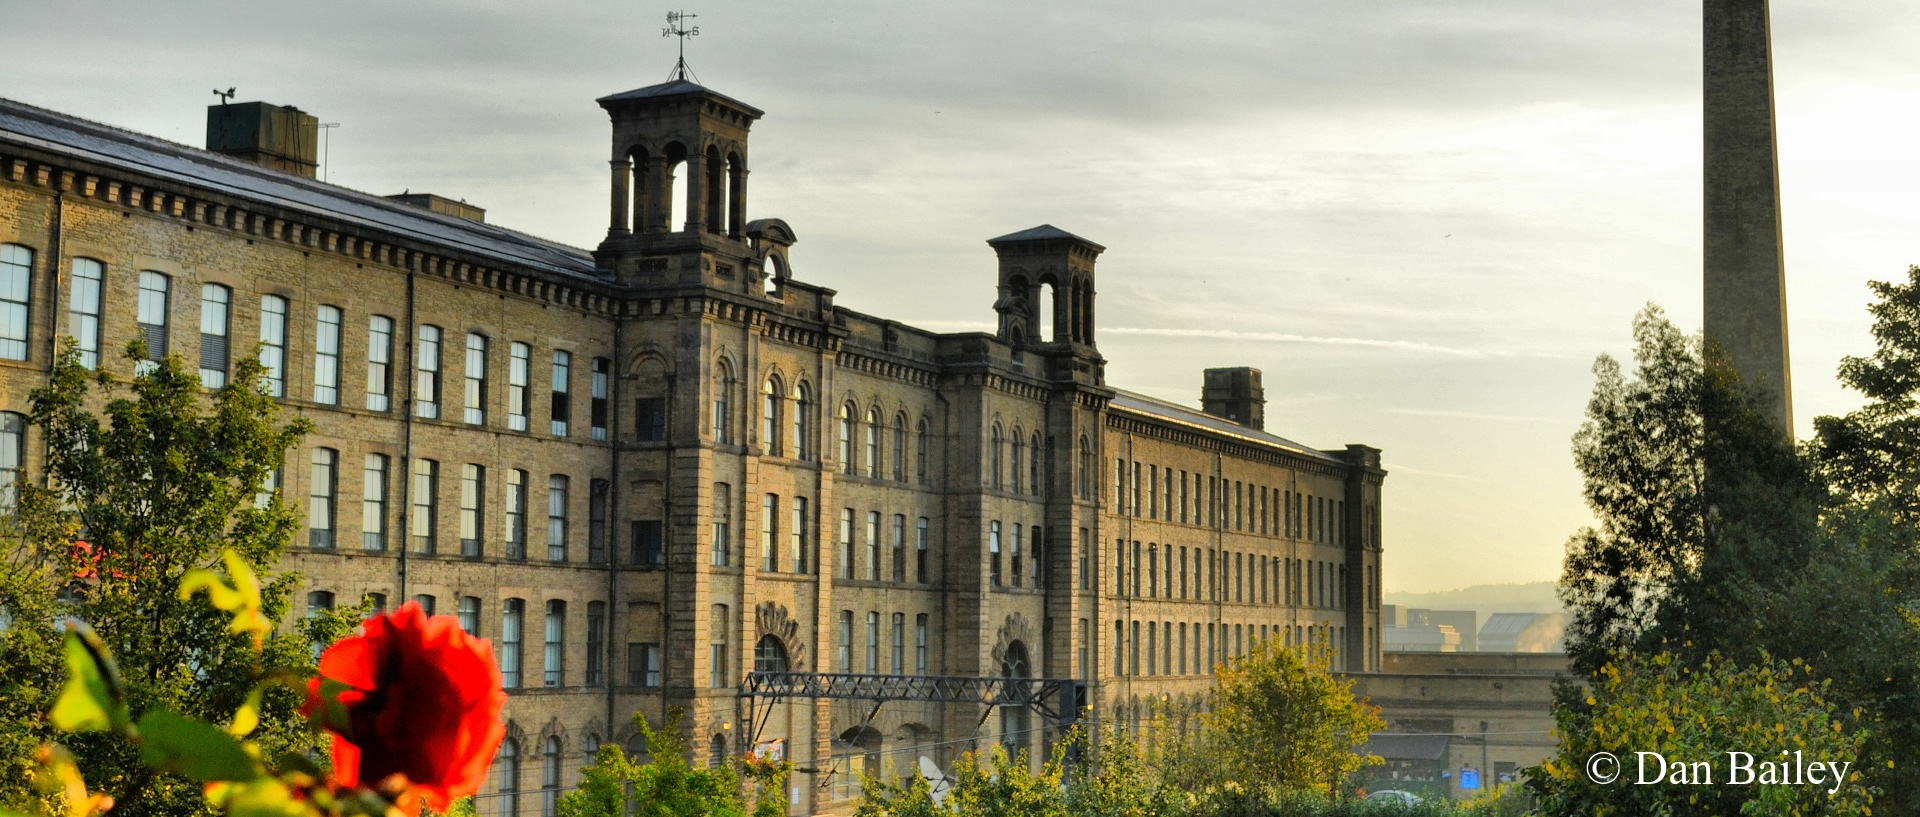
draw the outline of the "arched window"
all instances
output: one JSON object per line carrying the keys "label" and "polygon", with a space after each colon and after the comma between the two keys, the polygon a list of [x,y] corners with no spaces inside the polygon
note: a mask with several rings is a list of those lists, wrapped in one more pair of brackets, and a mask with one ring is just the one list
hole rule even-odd
{"label": "arched window", "polygon": [[780,415],[780,404],[785,392],[782,384],[776,375],[765,380],[762,391],[762,419],[761,442],[763,453],[770,456],[779,454],[782,425]]}
{"label": "arched window", "polygon": [[867,412],[864,447],[864,474],[871,478],[879,478],[881,419],[881,415],[877,407],[873,407]]}
{"label": "arched window", "polygon": [[494,788],[496,795],[497,817],[519,817],[519,782],[520,767],[517,741],[510,738],[501,743],[494,764]]}
{"label": "arched window", "polygon": [[1043,447],[1040,433],[1036,431],[1031,435],[1029,454],[1029,479],[1028,484],[1030,492],[1037,496],[1043,494]]}
{"label": "arched window", "polygon": [[810,418],[814,409],[810,386],[803,381],[796,385],[792,396],[793,400],[791,424],[792,428],[791,456],[797,459],[807,459],[812,455],[811,444],[812,434]]}
{"label": "arched window", "polygon": [[917,424],[916,435],[916,468],[917,480],[922,486],[929,483],[930,434],[928,421],[923,417]]}
{"label": "arched window", "polygon": [[1089,438],[1083,435],[1080,439],[1078,473],[1078,489],[1082,499],[1093,499],[1094,461],[1094,456],[1092,446]]}
{"label": "arched window", "polygon": [[756,645],[754,656],[754,671],[776,673],[788,672],[789,660],[786,648],[778,637],[769,634],[762,637]]}
{"label": "arched window", "polygon": [[989,459],[989,486],[995,489],[1002,488],[1003,431],[997,422],[991,429]]}
{"label": "arched window", "polygon": [[1025,436],[1021,429],[1015,427],[1012,433],[1010,479],[1011,477],[1011,488],[1016,494],[1022,491],[1024,464],[1026,456]]}
{"label": "arched window", "polygon": [[13,508],[17,492],[15,486],[22,474],[24,464],[26,420],[24,415],[12,412],[0,412],[0,514],[9,513]]}
{"label": "arched window", "polygon": [[712,436],[715,444],[727,444],[730,440],[729,432],[732,427],[730,393],[733,379],[730,366],[723,358],[715,363],[712,387]]}
{"label": "arched window", "polygon": [[542,760],[542,772],[541,811],[542,817],[557,817],[557,801],[559,796],[561,769],[561,757],[560,742],[557,737],[549,737],[545,742]]}
{"label": "arched window", "polygon": [[838,423],[838,455],[842,469],[847,473],[854,473],[856,468],[853,453],[853,438],[855,411],[853,404],[847,403],[840,408]]}
{"label": "arched window", "polygon": [[892,464],[892,480],[902,482],[906,481],[906,418],[904,414],[899,414],[894,418],[893,427],[891,458]]}
{"label": "arched window", "polygon": [[[1001,706],[1001,741],[1010,754],[1016,754],[1027,749],[1030,744],[1030,710],[1024,703]],[[1008,647],[1002,658],[1001,675],[1006,678],[1031,678],[1031,669],[1027,651],[1022,641],[1014,641]]]}

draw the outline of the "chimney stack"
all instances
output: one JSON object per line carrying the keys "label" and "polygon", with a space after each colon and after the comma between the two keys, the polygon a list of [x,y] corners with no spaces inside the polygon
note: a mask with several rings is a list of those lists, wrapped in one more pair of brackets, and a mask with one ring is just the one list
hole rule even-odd
{"label": "chimney stack", "polygon": [[317,161],[318,119],[293,107],[260,102],[212,105],[208,107],[206,145],[208,150],[311,179],[316,177]]}
{"label": "chimney stack", "polygon": [[1204,370],[1203,409],[1205,413],[1223,418],[1255,430],[1264,430],[1264,393],[1261,381],[1261,371],[1251,367],[1231,367]]}

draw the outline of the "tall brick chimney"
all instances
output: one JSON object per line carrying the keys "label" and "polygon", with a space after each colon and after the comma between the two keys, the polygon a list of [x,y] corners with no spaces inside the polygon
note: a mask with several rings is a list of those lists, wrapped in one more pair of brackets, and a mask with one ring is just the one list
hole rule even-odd
{"label": "tall brick chimney", "polygon": [[231,156],[288,173],[315,179],[317,165],[318,119],[291,106],[279,106],[261,102],[210,105],[207,112],[207,150]]}
{"label": "tall brick chimney", "polygon": [[1264,430],[1264,392],[1261,381],[1261,370],[1249,367],[1210,368],[1204,371],[1203,406],[1205,413],[1223,418],[1255,430]]}

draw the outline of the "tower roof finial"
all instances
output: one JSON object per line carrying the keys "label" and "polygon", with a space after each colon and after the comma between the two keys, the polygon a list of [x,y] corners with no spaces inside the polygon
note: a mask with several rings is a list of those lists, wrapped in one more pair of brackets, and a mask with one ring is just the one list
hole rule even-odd
{"label": "tower roof finial", "polygon": [[668,26],[663,29],[663,36],[674,36],[679,38],[679,57],[667,81],[691,81],[697,84],[698,80],[692,73],[685,60],[684,51],[686,38],[700,35],[699,26],[686,26],[684,22],[698,16],[678,10],[667,13]]}

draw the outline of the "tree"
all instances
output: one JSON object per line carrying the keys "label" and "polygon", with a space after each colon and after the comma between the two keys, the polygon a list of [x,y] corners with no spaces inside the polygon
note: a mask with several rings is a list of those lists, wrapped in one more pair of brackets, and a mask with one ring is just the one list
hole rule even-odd
{"label": "tree", "polygon": [[[1192,798],[1165,783],[1153,769],[1143,762],[1133,737],[1116,729],[1107,731],[1097,747],[1087,747],[1086,732],[1075,730],[1066,735],[1036,773],[1031,767],[1024,752],[1010,755],[1002,745],[995,744],[984,753],[966,752],[952,767],[953,784],[940,804],[935,805],[927,779],[914,774],[906,784],[871,778],[863,780],[863,798],[854,811],[856,817],[999,817],[1009,815],[1044,817],[1177,817],[1188,812]],[[1078,748],[1078,762],[1068,760],[1071,748]]]}
{"label": "tree", "polygon": [[[0,570],[0,606],[11,618],[0,645],[0,802],[21,803],[31,796],[24,781],[31,748],[54,737],[39,713],[49,710],[64,674],[56,622],[69,616],[90,622],[127,677],[127,701],[134,717],[157,706],[209,723],[230,718],[271,667],[311,668],[315,647],[352,626],[345,616],[321,617],[299,632],[267,637],[261,651],[203,596],[182,597],[178,592],[184,573],[218,565],[223,549],[237,553],[262,580],[263,613],[271,621],[283,620],[296,576],[271,572],[298,524],[293,512],[275,495],[260,501],[261,486],[308,429],[305,421],[278,424],[278,407],[259,386],[263,368],[251,358],[236,362],[230,384],[208,394],[176,357],[143,368],[128,382],[81,367],[69,343],[46,386],[32,392],[30,420],[47,442],[45,484],[23,479]],[[94,784],[115,797],[115,815],[187,815],[205,811],[201,788],[180,777],[151,772],[130,742],[98,732],[65,740]],[[269,752],[310,749],[318,744],[297,712],[301,691],[271,686],[263,699],[255,739]],[[141,358],[137,344],[128,349],[129,362]],[[110,398],[100,407],[96,389]]]}
{"label": "tree", "polygon": [[1840,417],[1816,418],[1815,453],[1823,474],[1838,491],[1862,504],[1882,507],[1909,537],[1920,522],[1920,266],[1910,267],[1906,283],[1870,282],[1869,287],[1880,300],[1869,306],[1877,348],[1870,357],[1844,357],[1839,369],[1839,381],[1867,398],[1864,407]]}
{"label": "tree", "polygon": [[[1844,714],[1827,681],[1805,662],[1765,660],[1744,669],[1714,655],[1696,663],[1667,652],[1640,658],[1622,656],[1602,666],[1590,694],[1577,705],[1556,711],[1560,745],[1555,755],[1532,774],[1546,792],[1541,805],[1545,813],[1600,817],[1644,815],[1870,815],[1874,791],[1863,783],[1865,767],[1876,758],[1864,751],[1869,734]],[[1782,766],[1814,761],[1847,765],[1823,771],[1823,785],[1783,785]],[[1710,784],[1699,784],[1703,770]]]}
{"label": "tree", "polygon": [[783,763],[753,763],[746,768],[761,790],[750,813],[742,794],[741,779],[731,764],[712,769],[693,768],[688,758],[688,748],[680,726],[684,712],[675,708],[659,731],[650,727],[643,714],[635,713],[633,720],[647,746],[652,759],[647,764],[635,764],[616,743],[600,746],[593,763],[584,769],[580,788],[561,797],[557,807],[560,817],[748,817],[776,817],[787,814],[784,782],[791,767]]}
{"label": "tree", "polygon": [[1201,714],[1199,732],[1176,751],[1171,763],[1181,787],[1197,790],[1233,783],[1244,786],[1263,786],[1282,791],[1338,792],[1351,774],[1380,759],[1357,752],[1374,731],[1385,728],[1374,707],[1352,696],[1353,681],[1336,679],[1329,670],[1330,652],[1323,642],[1298,648],[1267,640],[1258,641],[1248,653],[1231,659],[1217,670],[1212,711]]}

